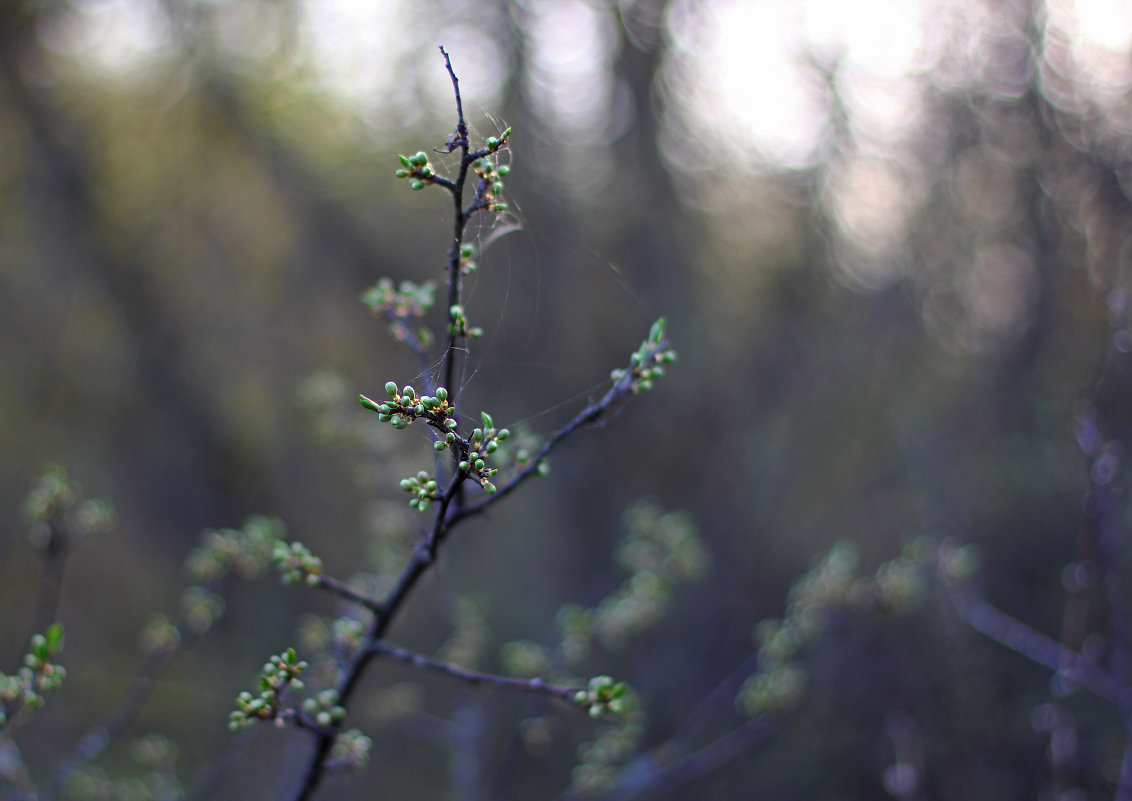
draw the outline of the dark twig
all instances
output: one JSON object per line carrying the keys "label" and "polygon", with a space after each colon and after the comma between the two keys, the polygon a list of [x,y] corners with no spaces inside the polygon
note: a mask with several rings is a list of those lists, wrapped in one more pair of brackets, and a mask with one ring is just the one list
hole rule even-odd
{"label": "dark twig", "polygon": [[697,751],[660,763],[657,754],[663,749],[655,749],[626,766],[620,773],[620,778],[612,787],[595,795],[584,795],[578,790],[570,789],[559,797],[559,801],[581,801],[585,799],[596,799],[600,801],[628,801],[648,798],[695,780],[716,770],[735,759],[745,752],[768,739],[776,732],[778,725],[774,719],[761,717],[750,720],[727,733]]}
{"label": "dark twig", "polygon": [[[633,391],[633,377],[631,371],[626,371],[613,385],[601,399],[591,403],[570,421],[549,437],[537,453],[530,459],[528,464],[508,481],[500,486],[496,493],[456,511],[448,522],[452,525],[470,516],[480,514],[516,489],[533,476],[538,474],[541,464],[560,442],[584,426],[598,422],[610,408]],[[666,339],[651,346],[650,354],[661,353],[669,347]]]}
{"label": "dark twig", "polygon": [[471,153],[468,138],[468,128],[464,115],[458,79],[451,64],[450,56],[444,48],[440,47],[453,87],[457,109],[457,125],[455,137],[448,142],[449,153],[457,147],[462,151],[456,181],[440,183],[452,193],[454,206],[453,238],[448,261],[448,310],[449,332],[445,356],[443,384],[449,391],[454,404],[456,399],[455,375],[457,358],[457,330],[452,309],[460,305],[461,291],[460,255],[465,229],[469,218],[462,208],[464,189],[469,168],[475,159]]}
{"label": "dark twig", "polygon": [[435,394],[436,387],[435,380],[432,375],[432,363],[427,348],[421,340],[404,319],[389,310],[386,313],[395,339],[405,345],[413,354],[417,360],[421,375],[425,383],[425,391],[429,394]]}
{"label": "dark twig", "polygon": [[511,690],[531,692],[561,698],[573,704],[573,695],[584,688],[550,684],[539,678],[522,679],[481,672],[467,669],[442,661],[382,641],[373,644],[372,650],[413,666],[417,668],[435,671],[458,679],[474,686],[485,685]]}
{"label": "dark twig", "polygon": [[346,600],[357,604],[375,613],[380,612],[380,606],[373,598],[355,590],[346,584],[332,577],[324,575],[318,575],[318,586],[327,590]]}
{"label": "dark twig", "polygon": [[174,651],[150,656],[134,677],[124,698],[102,722],[88,730],[75,744],[64,758],[57,764],[47,785],[36,797],[38,801],[50,801],[61,796],[68,782],[76,772],[102,754],[135,720],[153,691],[156,682],[177,654],[191,646],[195,638],[185,638]]}
{"label": "dark twig", "polygon": [[970,626],[999,643],[1054,671],[1116,705],[1122,711],[1129,699],[1129,688],[1113,675],[1098,665],[978,597],[971,590],[953,590],[952,597],[960,614]]}

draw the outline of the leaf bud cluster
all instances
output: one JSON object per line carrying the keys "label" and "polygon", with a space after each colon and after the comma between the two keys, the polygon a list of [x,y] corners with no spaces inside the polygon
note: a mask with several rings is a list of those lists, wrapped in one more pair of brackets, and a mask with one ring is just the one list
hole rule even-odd
{"label": "leaf bud cluster", "polygon": [[466,337],[474,339],[482,337],[484,332],[481,327],[469,327],[465,309],[460,305],[452,305],[449,310],[449,332],[457,337]]}
{"label": "leaf bud cluster", "polygon": [[419,190],[432,183],[436,176],[434,169],[430,163],[427,155],[422,150],[411,156],[398,155],[403,168],[397,170],[395,174],[399,178],[409,178],[410,189]]}
{"label": "leaf bud cluster", "polygon": [[223,615],[226,609],[224,598],[204,585],[191,585],[184,589],[179,598],[180,614],[185,626],[194,634],[201,635],[208,631]]}
{"label": "leaf bud cluster", "polygon": [[282,708],[281,699],[282,694],[287,688],[301,689],[303,685],[298,676],[309,667],[307,662],[299,660],[293,647],[280,654],[271,656],[268,662],[262,668],[258,683],[259,691],[258,696],[245,690],[236,697],[236,709],[229,715],[229,729],[237,730],[262,720],[273,720],[281,724],[288,716]]}
{"label": "leaf bud cluster", "polygon": [[36,634],[31,637],[29,649],[23,658],[23,664],[14,675],[0,674],[0,730],[4,727],[15,712],[27,708],[39,708],[44,702],[42,693],[57,689],[66,677],[66,668],[52,662],[63,647],[63,627],[54,623],[42,634]]}
{"label": "leaf bud cluster", "polygon": [[329,754],[329,763],[335,766],[343,766],[352,769],[360,769],[365,767],[369,761],[372,748],[372,740],[356,728],[339,733],[335,738]]}
{"label": "leaf bud cluster", "polygon": [[346,717],[346,709],[338,704],[339,696],[336,689],[326,689],[302,701],[302,710],[319,728],[329,728],[337,725]]}
{"label": "leaf bud cluster", "polygon": [[651,327],[649,336],[631,356],[629,367],[616,369],[611,372],[611,379],[617,383],[629,375],[629,390],[635,394],[646,392],[653,387],[655,379],[662,377],[665,373],[665,365],[675,362],[677,358],[676,352],[668,348],[665,336],[666,320],[660,317]]}
{"label": "leaf bud cluster", "polygon": [[251,578],[260,575],[269,564],[275,543],[286,536],[286,527],[281,520],[260,515],[250,516],[240,529],[208,529],[202,532],[200,545],[191,551],[185,561],[185,570],[193,581],[210,584],[218,582],[233,572],[243,578]]}
{"label": "leaf bud cluster", "polygon": [[307,547],[300,542],[295,541],[290,543],[281,540],[276,542],[273,554],[273,559],[281,574],[282,581],[286,584],[292,585],[303,583],[309,586],[316,586],[320,584],[323,567],[321,559],[313,554]]}
{"label": "leaf bud cluster", "polygon": [[430,503],[441,498],[439,487],[435,479],[431,478],[427,472],[421,471],[415,475],[401,481],[400,485],[401,489],[414,496],[410,501],[410,506],[422,512],[428,508]]}
{"label": "leaf bud cluster", "polygon": [[398,430],[406,429],[416,419],[423,418],[431,425],[445,433],[456,427],[456,423],[452,416],[456,411],[448,400],[448,392],[444,387],[437,388],[435,396],[419,395],[410,384],[399,390],[395,382],[389,381],[384,387],[391,400],[380,402],[363,395],[358,396],[362,406],[377,413],[379,421],[389,423]]}
{"label": "leaf bud cluster", "polygon": [[331,638],[336,648],[343,653],[354,653],[361,647],[365,631],[365,624],[356,617],[343,616],[335,619],[331,627]]}
{"label": "leaf bud cluster", "polygon": [[162,655],[167,656],[177,649],[181,641],[181,634],[179,628],[167,615],[160,613],[154,613],[139,633],[138,642],[139,648],[144,654],[152,656]]}
{"label": "leaf bud cluster", "polygon": [[467,456],[458,462],[458,469],[467,473],[478,481],[483,489],[490,494],[496,493],[496,486],[489,480],[499,472],[498,468],[488,466],[487,461],[498,449],[501,443],[507,439],[510,433],[508,429],[495,429],[492,417],[486,412],[481,412],[481,419],[483,427],[474,429],[467,442]]}
{"label": "leaf bud cluster", "polygon": [[627,689],[624,682],[615,682],[611,677],[603,675],[591,678],[586,689],[577,691],[574,696],[574,702],[588,710],[591,717],[600,717],[605,714],[619,714],[625,710],[624,697]]}
{"label": "leaf bud cluster", "polygon": [[461,244],[459,255],[459,268],[462,275],[469,275],[474,273],[477,268],[477,264],[474,259],[475,253],[475,247],[467,243]]}
{"label": "leaf bud cluster", "polygon": [[[497,165],[493,159],[485,157],[473,161],[472,168],[479,177],[476,195],[477,199],[477,207],[482,207],[494,212],[502,212],[508,209],[508,204],[499,200],[505,189],[503,179],[510,173],[510,168],[506,165]],[[503,143],[493,137],[487,140],[489,149],[494,153]],[[511,129],[509,127],[503,136],[509,135]]]}
{"label": "leaf bud cluster", "polygon": [[403,281],[395,288],[392,279],[382,277],[377,283],[365,291],[361,297],[361,302],[375,314],[388,314],[399,319],[420,318],[434,305],[436,285],[434,281],[426,281],[419,284],[409,281]]}

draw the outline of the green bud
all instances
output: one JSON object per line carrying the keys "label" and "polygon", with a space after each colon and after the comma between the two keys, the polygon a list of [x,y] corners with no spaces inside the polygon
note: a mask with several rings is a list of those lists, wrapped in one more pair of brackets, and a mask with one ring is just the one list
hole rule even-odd
{"label": "green bud", "polygon": [[415,191],[423,189],[425,186],[425,182],[419,179],[415,179],[410,182],[410,188]]}
{"label": "green bud", "polygon": [[490,494],[495,494],[497,490],[494,484],[489,481],[483,481],[481,484],[484,490]]}
{"label": "green bud", "polygon": [[359,395],[359,403],[366,409],[380,413],[382,412],[382,406],[364,395]]}
{"label": "green bud", "polygon": [[485,463],[483,459],[476,459],[474,463],[475,469],[479,471],[483,470],[485,466]]}
{"label": "green bud", "polygon": [[428,158],[426,154],[422,151],[418,151],[411,159],[413,163],[419,166],[422,166],[428,163]]}
{"label": "green bud", "polygon": [[436,396],[439,400],[443,401],[447,400],[448,394],[447,390],[443,387],[439,387],[436,391]]}
{"label": "green bud", "polygon": [[455,429],[458,425],[456,420],[450,418],[445,421],[445,426],[450,429]]}
{"label": "green bud", "polygon": [[502,165],[497,168],[497,174],[505,178],[510,172],[510,167],[507,165]]}
{"label": "green bud", "polygon": [[390,381],[385,386],[386,391],[391,397],[396,397],[397,393],[397,386],[394,382]]}
{"label": "green bud", "polygon": [[507,439],[510,433],[508,429],[505,428],[498,431],[496,435],[496,439],[501,442]]}
{"label": "green bud", "polygon": [[460,253],[462,258],[470,258],[474,253],[474,247],[470,244],[462,244]]}
{"label": "green bud", "polygon": [[486,145],[488,149],[493,150],[497,149],[500,143],[498,138],[494,137],[488,137],[486,141]]}
{"label": "green bud", "polygon": [[409,173],[408,171],[403,169],[398,169],[395,174],[397,178],[404,178],[408,177]]}
{"label": "green bud", "polygon": [[403,166],[407,168],[412,167],[412,162],[409,157],[403,155],[399,155],[398,157]]}
{"label": "green bud", "polygon": [[461,471],[468,471],[468,461],[460,461],[458,464],[458,469]]}
{"label": "green bud", "polygon": [[440,452],[444,451],[447,447],[447,442],[439,440],[434,443],[434,450]]}

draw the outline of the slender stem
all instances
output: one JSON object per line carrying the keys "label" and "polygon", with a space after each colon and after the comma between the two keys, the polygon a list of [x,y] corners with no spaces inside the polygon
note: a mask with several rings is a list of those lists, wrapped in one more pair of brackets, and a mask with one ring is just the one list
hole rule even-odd
{"label": "slender stem", "polygon": [[[528,465],[500,487],[496,493],[456,511],[449,522],[453,525],[467,517],[481,513],[502,499],[539,472],[540,464],[545,460],[558,444],[582,427],[598,422],[605,413],[621,399],[632,393],[633,377],[631,370],[626,370],[601,399],[591,403],[570,421],[549,437],[534,457],[530,459]],[[652,345],[651,353],[655,354],[667,349],[669,341],[663,340]]]}
{"label": "slender stem", "polygon": [[357,591],[346,584],[330,576],[324,575],[318,575],[318,586],[331,592],[346,600],[357,604],[376,613],[380,608],[376,601],[363,593]]}
{"label": "slender stem", "polygon": [[[379,652],[376,646],[384,636],[391,622],[418,581],[435,561],[437,552],[451,528],[447,520],[448,510],[466,476],[458,472],[441,499],[432,529],[427,537],[418,544],[395,585],[381,604],[376,608],[374,617],[363,636],[362,645],[343,668],[336,686],[340,705],[346,707],[370,659]],[[308,800],[319,784],[326,768],[327,757],[333,744],[335,732],[331,731],[315,732],[316,742],[309,758],[300,784],[292,798],[296,801]]]}
{"label": "slender stem", "polygon": [[380,641],[373,644],[372,650],[418,668],[432,670],[459,679],[472,685],[487,685],[512,690],[531,692],[558,697],[572,702],[573,696],[583,688],[549,684],[540,678],[522,679],[481,672],[467,669]]}
{"label": "slender stem", "polygon": [[1115,676],[1098,665],[1006,613],[967,590],[954,590],[952,596],[961,615],[969,625],[997,642],[1058,673],[1114,704],[1124,713],[1129,701],[1129,688]]}
{"label": "slender stem", "polygon": [[670,791],[716,770],[768,739],[777,731],[779,724],[773,719],[761,717],[750,720],[725,734],[699,750],[673,758],[668,754],[663,755],[670,761],[656,764],[665,747],[655,749],[627,766],[619,775],[619,780],[609,788],[593,796],[585,795],[575,789],[568,790],[559,797],[559,801],[581,801],[590,798],[600,801],[627,801],[646,798]]}
{"label": "slender stem", "polygon": [[457,176],[450,188],[454,207],[453,224],[453,239],[448,261],[448,309],[449,331],[445,356],[443,385],[448,389],[450,398],[454,404],[458,388],[454,381],[458,358],[457,343],[459,339],[452,308],[460,305],[461,292],[460,253],[468,217],[463,210],[463,195],[469,167],[474,160],[470,151],[468,128],[464,115],[458,79],[452,66],[448,52],[441,45],[440,49],[452,82],[457,110],[457,124],[455,140],[450,140],[449,147],[459,147],[461,153],[460,164]]}

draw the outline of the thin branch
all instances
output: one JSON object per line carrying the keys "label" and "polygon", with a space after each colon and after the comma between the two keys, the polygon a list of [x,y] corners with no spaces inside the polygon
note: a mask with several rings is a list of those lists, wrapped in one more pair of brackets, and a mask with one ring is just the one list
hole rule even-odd
{"label": "thin branch", "polygon": [[683,744],[690,743],[712,724],[733,709],[735,697],[744,681],[758,668],[759,656],[757,649],[725,678],[699,703],[679,729],[668,741],[665,747],[678,746],[682,748]]}
{"label": "thin branch", "polygon": [[377,614],[381,609],[380,605],[373,598],[355,590],[341,581],[330,576],[319,574],[318,579],[318,586],[331,592],[346,600],[357,604]]}
{"label": "thin branch", "polygon": [[386,311],[390,326],[393,330],[393,338],[407,346],[417,360],[421,375],[425,381],[427,394],[435,394],[436,386],[431,370],[432,365],[428,350],[421,340],[404,319],[398,316],[390,309]]}
{"label": "thin branch", "polygon": [[449,332],[445,358],[443,386],[447,387],[454,404],[456,396],[455,375],[458,350],[455,317],[450,310],[460,305],[460,253],[468,217],[462,209],[463,194],[469,168],[474,160],[471,156],[468,138],[468,128],[464,115],[458,79],[452,66],[448,52],[441,45],[440,50],[444,57],[446,68],[451,78],[457,109],[457,124],[455,141],[450,139],[448,145],[450,149],[461,148],[461,157],[457,177],[450,188],[454,206],[453,239],[448,261],[448,312]]}
{"label": "thin branch", "polygon": [[[559,443],[584,426],[598,422],[606,412],[621,399],[632,393],[633,381],[632,370],[627,370],[613,385],[599,401],[592,402],[569,422],[549,437],[535,456],[531,458],[528,465],[517,473],[507,482],[501,485],[496,493],[456,511],[448,523],[452,525],[468,517],[482,513],[506,496],[539,472],[540,465],[549,455]],[[669,347],[666,339],[652,345],[650,353],[660,353]]]}
{"label": "thin branch", "polygon": [[[374,647],[383,638],[390,623],[416,584],[435,560],[437,551],[451,528],[446,520],[447,510],[461,482],[467,477],[458,472],[453,478],[452,484],[441,499],[432,529],[426,539],[418,544],[395,585],[378,608],[362,639],[362,646],[343,668],[336,687],[339,704],[346,707],[370,659],[380,652]],[[326,768],[326,761],[335,738],[334,731],[315,732],[316,741],[309,758],[300,783],[292,797],[296,801],[309,799],[319,784]]]}
{"label": "thin branch", "polygon": [[952,597],[963,619],[975,629],[999,643],[1060,674],[1114,704],[1123,712],[1129,700],[1129,687],[1100,666],[1006,613],[967,590],[953,590]]}
{"label": "thin branch", "polygon": [[766,718],[755,718],[732,730],[701,749],[658,765],[657,756],[664,748],[654,749],[647,754],[625,766],[618,781],[610,788],[593,796],[583,795],[578,790],[569,790],[561,795],[559,801],[580,801],[584,798],[599,801],[627,801],[647,798],[688,783],[715,771],[771,737],[778,729],[777,721]]}
{"label": "thin branch", "polygon": [[81,768],[99,756],[134,722],[153,690],[157,680],[172,661],[175,656],[195,642],[196,637],[183,639],[177,649],[149,657],[133,678],[125,697],[106,717],[102,722],[89,729],[57,764],[46,787],[37,797],[37,801],[48,801],[60,797],[71,777]]}
{"label": "thin branch", "polygon": [[443,46],[438,47],[444,58],[446,67],[452,82],[457,108],[458,122],[458,126],[457,130],[466,147],[468,133],[463,111],[462,102],[459,86],[459,82],[452,66],[449,54]]}
{"label": "thin branch", "polygon": [[428,182],[442,187],[454,194],[458,194],[458,188],[456,183],[441,175],[435,174],[428,179]]}
{"label": "thin branch", "polygon": [[550,684],[539,678],[522,679],[466,669],[407,649],[392,645],[383,640],[372,644],[371,650],[388,656],[417,668],[435,671],[458,679],[474,686],[485,685],[511,690],[529,692],[561,698],[573,704],[573,696],[584,688]]}

